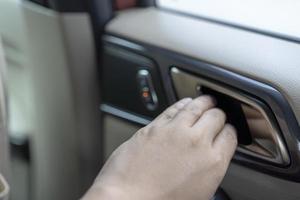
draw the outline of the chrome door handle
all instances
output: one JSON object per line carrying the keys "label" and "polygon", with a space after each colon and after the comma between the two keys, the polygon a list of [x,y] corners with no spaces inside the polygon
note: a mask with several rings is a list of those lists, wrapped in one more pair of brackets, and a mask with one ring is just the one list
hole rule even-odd
{"label": "chrome door handle", "polygon": [[[211,94],[209,93],[205,93],[205,89],[209,89],[218,93],[228,96],[233,101],[237,101],[241,108],[241,111],[245,118],[252,140],[252,142],[248,144],[239,144],[238,152],[273,163],[286,166],[290,163],[290,158],[279,129],[276,123],[272,120],[268,114],[268,107],[261,102],[257,101],[241,92],[217,83],[214,81],[182,71],[174,66],[171,70],[171,75],[178,98],[191,97],[196,97],[202,94]],[[231,110],[228,112],[237,112]]]}

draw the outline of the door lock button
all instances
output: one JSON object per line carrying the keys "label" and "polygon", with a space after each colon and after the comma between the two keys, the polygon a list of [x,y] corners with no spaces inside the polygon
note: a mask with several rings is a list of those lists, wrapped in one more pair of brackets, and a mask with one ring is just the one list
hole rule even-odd
{"label": "door lock button", "polygon": [[140,96],[145,106],[148,110],[152,111],[156,109],[158,105],[158,100],[157,95],[154,88],[152,78],[150,73],[148,70],[142,69],[143,70],[139,70],[137,74],[137,79],[139,87]]}

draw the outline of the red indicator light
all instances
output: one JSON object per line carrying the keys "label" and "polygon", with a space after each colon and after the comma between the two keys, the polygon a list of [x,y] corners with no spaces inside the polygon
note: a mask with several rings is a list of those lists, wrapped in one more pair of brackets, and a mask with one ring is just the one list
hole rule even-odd
{"label": "red indicator light", "polygon": [[149,96],[149,92],[143,92],[142,95],[144,98],[148,98]]}

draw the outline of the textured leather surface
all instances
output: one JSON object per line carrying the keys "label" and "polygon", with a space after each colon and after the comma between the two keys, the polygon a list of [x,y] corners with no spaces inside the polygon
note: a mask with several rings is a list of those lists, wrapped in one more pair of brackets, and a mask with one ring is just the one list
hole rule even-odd
{"label": "textured leather surface", "polygon": [[198,59],[208,62],[271,85],[281,91],[290,103],[296,115],[299,123],[300,119],[300,97],[299,93],[300,83],[300,44],[295,43],[264,35],[221,25],[194,18],[176,14],[154,8],[149,8],[145,9],[137,9],[120,12],[106,27],[107,32],[170,50]]}

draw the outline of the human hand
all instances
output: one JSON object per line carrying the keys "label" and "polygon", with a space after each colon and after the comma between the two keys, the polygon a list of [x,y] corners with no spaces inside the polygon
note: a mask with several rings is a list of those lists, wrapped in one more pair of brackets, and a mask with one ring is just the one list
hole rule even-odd
{"label": "human hand", "polygon": [[202,96],[193,100],[188,98],[181,100],[170,107],[148,125],[140,130],[129,140],[120,146],[111,156],[108,160],[98,176],[94,184],[83,199],[86,200],[101,199],[110,200],[118,199],[129,200],[141,199],[146,200],[207,200],[211,199],[222,180],[228,167],[237,145],[237,140],[235,130],[231,125],[225,124],[226,117],[223,111],[214,107],[215,103],[212,97],[206,96]]}

